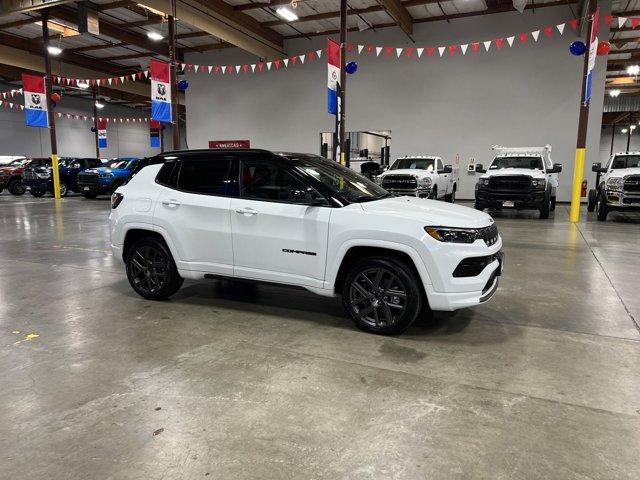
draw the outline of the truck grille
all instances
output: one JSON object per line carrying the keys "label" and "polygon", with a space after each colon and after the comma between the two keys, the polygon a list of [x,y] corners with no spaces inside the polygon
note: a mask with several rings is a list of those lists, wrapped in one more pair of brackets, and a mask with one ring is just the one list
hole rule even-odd
{"label": "truck grille", "polygon": [[384,177],[383,176],[382,187],[386,189],[400,189],[398,190],[417,189],[417,182],[416,178],[410,175],[389,175]]}
{"label": "truck grille", "polygon": [[495,244],[498,240],[499,236],[497,226],[494,224],[490,225],[490,226],[479,229],[478,237],[484,240],[487,246],[491,246]]}
{"label": "truck grille", "polygon": [[524,175],[515,175],[511,176],[498,176],[490,178],[489,188],[494,191],[515,192],[527,192],[531,190],[531,177]]}
{"label": "truck grille", "polygon": [[627,192],[640,192],[640,175],[632,175],[634,176],[629,176],[625,178],[624,183],[624,191]]}
{"label": "truck grille", "polygon": [[82,172],[78,174],[78,182],[79,184],[90,185],[97,185],[99,182],[99,175],[98,173],[88,172]]}

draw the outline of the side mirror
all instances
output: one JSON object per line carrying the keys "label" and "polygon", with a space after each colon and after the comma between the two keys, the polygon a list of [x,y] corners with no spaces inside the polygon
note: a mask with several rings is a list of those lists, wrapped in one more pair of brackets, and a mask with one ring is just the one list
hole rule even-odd
{"label": "side mirror", "polygon": [[325,198],[321,196],[313,189],[309,187],[310,188],[304,189],[295,189],[290,192],[289,199],[294,203],[302,205],[315,206],[326,206],[327,202]]}
{"label": "side mirror", "polygon": [[553,168],[547,170],[547,173],[561,173],[562,171],[562,164],[553,164]]}
{"label": "side mirror", "polygon": [[453,170],[451,165],[445,165],[444,168],[441,169],[437,172],[440,174],[447,174],[452,173]]}
{"label": "side mirror", "polygon": [[482,164],[476,164],[475,168],[475,172],[480,173],[486,173],[486,169],[484,169]]}
{"label": "side mirror", "polygon": [[602,167],[601,163],[597,162],[598,163],[593,163],[592,167],[592,171],[598,173],[606,173],[607,171],[607,167]]}

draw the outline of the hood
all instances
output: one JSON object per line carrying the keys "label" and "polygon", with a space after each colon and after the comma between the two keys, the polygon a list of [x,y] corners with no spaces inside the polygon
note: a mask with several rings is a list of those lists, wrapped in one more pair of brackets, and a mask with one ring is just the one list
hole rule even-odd
{"label": "hood", "polygon": [[109,167],[98,167],[96,168],[92,168],[86,169],[85,168],[84,173],[91,173],[106,174],[110,173],[114,170]]}
{"label": "hood", "polygon": [[619,177],[625,177],[631,175],[640,175],[640,167],[634,167],[636,168],[617,169],[611,170],[608,174],[608,178]]}
{"label": "hood", "polygon": [[380,200],[362,203],[362,207],[365,212],[396,217],[412,218],[422,223],[426,226],[444,226],[466,228],[477,228],[489,226],[494,222],[491,216],[475,209],[467,207],[434,200],[422,199],[415,197],[391,197]]}
{"label": "hood", "polygon": [[379,177],[384,177],[388,175],[413,175],[419,177],[433,176],[435,172],[431,170],[417,169],[397,169],[393,170],[388,170],[382,173]]}
{"label": "hood", "polygon": [[504,169],[490,170],[488,171],[479,178],[488,178],[496,176],[524,175],[529,176],[533,178],[545,178],[545,172],[541,170],[520,168],[502,168]]}

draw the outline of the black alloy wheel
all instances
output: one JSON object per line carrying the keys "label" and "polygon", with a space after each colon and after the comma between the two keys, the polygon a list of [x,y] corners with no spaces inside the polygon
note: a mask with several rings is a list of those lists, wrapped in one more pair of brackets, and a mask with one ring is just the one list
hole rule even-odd
{"label": "black alloy wheel", "polygon": [[422,298],[417,279],[411,268],[400,262],[391,259],[371,258],[359,262],[349,273],[343,286],[343,305],[353,320],[357,327],[372,333],[387,334],[397,334],[405,330],[416,318],[422,306]]}
{"label": "black alloy wheel", "polygon": [[164,299],[176,293],[182,285],[183,281],[178,272],[170,252],[165,243],[155,238],[149,237],[137,241],[129,250],[126,261],[126,270],[128,279],[133,289],[141,296],[148,299],[157,300]]}
{"label": "black alloy wheel", "polygon": [[21,196],[22,195],[26,192],[26,188],[20,179],[16,178],[11,181],[8,186],[8,189],[11,195],[17,196]]}
{"label": "black alloy wheel", "polygon": [[65,197],[68,195],[69,191],[67,184],[64,182],[60,182],[60,195],[61,197]]}
{"label": "black alloy wheel", "polygon": [[594,212],[595,210],[598,199],[598,193],[596,189],[591,189],[588,194],[588,198],[587,209],[588,212]]}

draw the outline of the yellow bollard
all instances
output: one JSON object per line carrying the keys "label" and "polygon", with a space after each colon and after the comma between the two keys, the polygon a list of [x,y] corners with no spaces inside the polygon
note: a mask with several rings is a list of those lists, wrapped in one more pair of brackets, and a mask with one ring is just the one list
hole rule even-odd
{"label": "yellow bollard", "polygon": [[60,186],[60,181],[59,170],[58,166],[59,158],[57,154],[51,154],[52,164],[53,185],[54,193],[54,199],[61,199]]}
{"label": "yellow bollard", "polygon": [[576,152],[574,168],[572,190],[570,212],[570,216],[569,218],[570,222],[578,222],[580,217],[581,193],[584,170],[584,164],[586,152],[586,148],[577,148]]}

